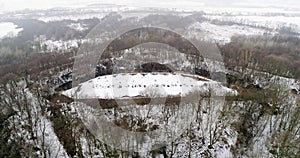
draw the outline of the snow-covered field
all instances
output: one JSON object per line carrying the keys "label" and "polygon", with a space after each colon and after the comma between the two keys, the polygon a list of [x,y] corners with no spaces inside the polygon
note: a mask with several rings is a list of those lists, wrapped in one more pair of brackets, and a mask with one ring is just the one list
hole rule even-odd
{"label": "snow-covered field", "polygon": [[17,36],[19,32],[23,30],[22,28],[18,28],[18,26],[13,23],[5,22],[1,23],[0,24],[0,39],[7,37],[13,37]]}
{"label": "snow-covered field", "polygon": [[231,26],[227,25],[218,25],[212,24],[208,22],[199,23],[197,22],[190,26],[189,29],[190,31],[189,36],[193,37],[194,36],[201,37],[205,40],[213,40],[217,42],[225,43],[229,43],[231,41],[231,37],[235,35],[244,35],[248,36],[255,35],[262,35],[266,33],[269,34],[276,34],[276,32],[272,32],[262,29],[254,28],[246,26],[232,25]]}
{"label": "snow-covered field", "polygon": [[231,21],[246,24],[250,24],[254,26],[259,26],[271,28],[276,29],[283,26],[290,26],[295,27],[300,31],[299,27],[300,23],[300,17],[298,16],[267,16],[251,14],[249,15],[241,15],[235,16],[229,15],[231,16],[219,15],[215,15],[217,14],[213,15],[205,15],[205,17],[209,19],[214,20]]}
{"label": "snow-covered field", "polygon": [[183,74],[159,73],[145,73],[129,74],[118,74],[102,76],[92,79],[62,93],[72,98],[79,99],[108,99],[117,98],[136,97],[140,96],[145,97],[155,97],[178,96],[183,96],[196,91],[207,92],[213,88],[216,90],[216,94],[220,95],[224,95],[230,93],[235,94],[236,92],[228,88],[224,87],[219,83],[208,79],[199,80]]}

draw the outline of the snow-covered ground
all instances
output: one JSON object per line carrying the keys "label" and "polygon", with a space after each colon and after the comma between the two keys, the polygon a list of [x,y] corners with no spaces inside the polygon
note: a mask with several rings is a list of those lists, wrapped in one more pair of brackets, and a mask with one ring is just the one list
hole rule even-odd
{"label": "snow-covered ground", "polygon": [[47,16],[42,16],[37,18],[38,20],[46,22],[56,21],[69,20],[75,20],[75,21],[83,19],[97,18],[101,19],[102,18],[109,13],[95,13],[93,14],[79,14],[67,15],[63,15]]}
{"label": "snow-covered ground", "polygon": [[83,31],[88,29],[88,27],[83,24],[77,23],[73,23],[67,26],[75,30],[79,31]]}
{"label": "snow-covered ground", "polygon": [[201,80],[182,74],[160,73],[139,73],[129,74],[125,73],[123,74],[118,74],[102,76],[92,79],[62,93],[72,98],[79,99],[109,99],[116,98],[137,97],[141,96],[144,97],[155,97],[178,96],[183,96],[196,91],[205,92],[209,92],[213,87],[217,95],[224,95],[228,93],[236,94],[236,92],[228,88],[224,87],[219,83],[211,80],[202,78]]}
{"label": "snow-covered ground", "polygon": [[7,37],[13,37],[17,36],[19,32],[23,30],[23,29],[18,27],[18,26],[13,23],[7,22],[2,22],[4,23],[0,23],[0,39]]}
{"label": "snow-covered ground", "polygon": [[257,6],[249,7],[249,4],[247,4],[246,7],[203,7],[203,12],[207,14],[229,14],[229,13],[233,15],[241,15],[258,14],[256,15],[263,14],[277,13],[286,14],[295,14],[300,13],[300,10],[296,9],[290,9],[283,7],[261,7]]}
{"label": "snow-covered ground", "polygon": [[[60,40],[56,41],[52,40],[45,40],[46,39],[38,41],[40,42],[40,47],[41,47],[43,52],[48,52],[61,51],[65,51],[69,50],[73,48],[79,48],[78,43],[83,42],[80,40],[70,40],[66,41]],[[40,39],[35,39],[38,40]]]}
{"label": "snow-covered ground", "polygon": [[259,26],[271,28],[276,29],[283,26],[290,26],[295,27],[300,31],[299,27],[300,23],[300,17],[298,16],[280,16],[254,15],[256,14],[234,16],[230,15],[231,16],[222,15],[218,15],[214,14],[216,15],[207,15],[203,16],[209,19],[214,20],[231,21],[246,24],[250,24],[254,26]]}
{"label": "snow-covered ground", "polygon": [[231,26],[227,25],[218,25],[212,24],[208,22],[199,23],[197,22],[190,26],[189,29],[190,31],[189,36],[193,37],[194,36],[201,37],[205,40],[213,40],[217,42],[226,43],[230,42],[232,36],[237,35],[244,35],[248,36],[253,35],[262,35],[266,33],[270,34],[274,34],[277,32],[272,32],[262,29],[254,28],[246,26],[232,25]]}
{"label": "snow-covered ground", "polygon": [[[43,107],[47,104],[42,103],[39,97],[32,93],[27,89],[25,88],[25,84],[22,82],[18,82],[19,87],[16,87],[16,93],[14,97],[19,99],[14,101],[23,105],[24,106],[18,107],[12,104],[12,100],[9,98],[7,93],[3,94],[2,97],[6,98],[10,105],[12,105],[11,108],[18,114],[13,117],[9,117],[7,121],[8,121],[10,125],[4,128],[11,129],[16,129],[11,131],[11,137],[9,141],[14,141],[20,139],[24,142],[18,142],[21,143],[25,143],[24,150],[28,149],[28,146],[33,146],[40,150],[31,151],[28,154],[34,157],[68,157],[67,153],[64,148],[56,134],[54,130],[53,125],[49,118],[46,115],[48,114],[43,113]],[[20,151],[22,153],[24,154],[24,151]],[[26,113],[24,112],[26,108]],[[9,152],[8,150],[4,152]],[[25,155],[21,156],[26,157]]]}

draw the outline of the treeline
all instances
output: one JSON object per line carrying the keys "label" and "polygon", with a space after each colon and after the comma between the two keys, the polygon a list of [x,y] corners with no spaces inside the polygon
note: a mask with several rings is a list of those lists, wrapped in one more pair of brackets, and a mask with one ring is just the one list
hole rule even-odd
{"label": "treeline", "polygon": [[[72,57],[75,55],[71,52],[69,53],[59,54],[55,53],[51,54],[36,54],[32,55],[26,59],[23,59],[18,61],[3,65],[0,65],[0,82],[6,82],[6,81],[18,79],[24,77],[29,76],[32,78],[36,78],[40,76],[45,77],[46,77],[52,74],[53,75],[57,72],[58,72],[67,68],[72,67],[74,59]],[[19,54],[20,56],[17,55],[14,59],[15,60],[22,58],[22,54]]]}
{"label": "treeline", "polygon": [[230,43],[226,44],[223,46],[219,46],[225,62],[228,68],[232,68],[238,66],[242,66],[240,67],[255,69],[268,72],[273,74],[287,77],[291,77],[299,79],[300,77],[300,40],[298,37],[279,35],[274,36],[236,36],[232,38]]}

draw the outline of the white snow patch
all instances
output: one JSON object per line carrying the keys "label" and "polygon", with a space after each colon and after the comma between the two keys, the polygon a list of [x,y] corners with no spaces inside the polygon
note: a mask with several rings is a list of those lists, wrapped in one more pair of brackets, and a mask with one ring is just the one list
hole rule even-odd
{"label": "white snow patch", "polygon": [[2,22],[4,23],[0,23],[0,39],[7,37],[13,37],[17,36],[19,32],[23,30],[23,28],[19,28],[18,26],[13,23],[7,22]]}

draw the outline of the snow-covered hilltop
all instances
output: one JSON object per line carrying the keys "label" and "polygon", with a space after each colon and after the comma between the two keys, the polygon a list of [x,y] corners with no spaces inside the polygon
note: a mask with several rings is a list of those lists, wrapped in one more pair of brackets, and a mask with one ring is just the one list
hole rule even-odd
{"label": "snow-covered hilltop", "polygon": [[62,93],[69,97],[76,99],[112,99],[116,98],[139,97],[156,97],[179,96],[184,96],[190,93],[195,92],[208,92],[213,89],[217,95],[224,95],[228,93],[232,94],[236,94],[235,91],[230,89],[223,86],[219,83],[203,77],[199,76],[183,74],[169,73],[125,73],[121,74],[117,74],[102,76],[92,79]]}

